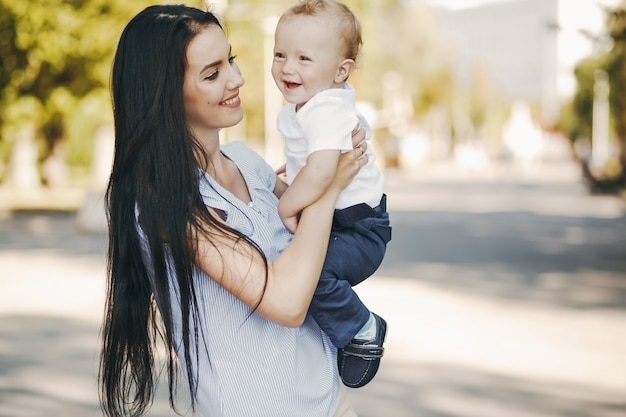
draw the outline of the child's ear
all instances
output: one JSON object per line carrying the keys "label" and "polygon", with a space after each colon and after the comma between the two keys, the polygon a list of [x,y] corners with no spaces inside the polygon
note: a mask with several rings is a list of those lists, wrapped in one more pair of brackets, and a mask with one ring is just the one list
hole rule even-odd
{"label": "child's ear", "polygon": [[337,71],[335,78],[335,83],[341,84],[347,80],[351,72],[355,69],[356,65],[355,61],[351,59],[344,59],[340,64]]}

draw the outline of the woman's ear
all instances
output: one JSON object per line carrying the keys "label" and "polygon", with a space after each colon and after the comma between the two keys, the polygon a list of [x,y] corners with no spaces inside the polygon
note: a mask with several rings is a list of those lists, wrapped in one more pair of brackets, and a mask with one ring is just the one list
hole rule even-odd
{"label": "woman's ear", "polygon": [[356,65],[355,61],[351,59],[344,59],[340,64],[337,71],[335,78],[335,83],[340,84],[344,83],[348,78],[352,71],[355,69]]}

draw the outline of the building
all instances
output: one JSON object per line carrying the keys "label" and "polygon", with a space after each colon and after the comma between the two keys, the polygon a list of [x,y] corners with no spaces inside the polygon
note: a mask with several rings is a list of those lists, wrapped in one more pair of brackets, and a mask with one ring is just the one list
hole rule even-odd
{"label": "building", "polygon": [[562,103],[573,95],[576,88],[573,69],[577,62],[602,47],[601,43],[605,16],[602,7],[616,5],[619,0],[479,0],[471,1],[431,0],[430,4],[444,34],[452,45],[456,55],[455,75],[461,85],[469,83],[474,70],[481,66],[492,79],[494,86],[512,101],[522,100],[534,105],[540,105],[544,116],[549,121],[555,121]]}

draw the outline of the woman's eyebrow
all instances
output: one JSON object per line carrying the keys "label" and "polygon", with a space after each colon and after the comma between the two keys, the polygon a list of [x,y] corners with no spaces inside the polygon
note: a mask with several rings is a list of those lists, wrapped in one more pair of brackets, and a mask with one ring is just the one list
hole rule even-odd
{"label": "woman's eyebrow", "polygon": [[213,67],[221,65],[223,62],[224,61],[220,59],[220,60],[214,62],[206,65],[201,69],[200,74],[204,72],[208,69]]}
{"label": "woman's eyebrow", "polygon": [[[220,66],[224,61],[221,59],[206,65],[201,69],[200,73],[202,73],[208,69],[216,66]],[[230,45],[228,56],[230,57],[232,53],[232,45]]]}

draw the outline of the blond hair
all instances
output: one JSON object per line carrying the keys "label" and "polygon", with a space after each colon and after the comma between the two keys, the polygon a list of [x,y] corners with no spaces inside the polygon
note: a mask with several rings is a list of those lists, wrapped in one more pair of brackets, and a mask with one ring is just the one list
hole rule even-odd
{"label": "blond hair", "polygon": [[359,21],[355,14],[344,4],[336,0],[301,0],[284,12],[279,21],[283,21],[287,18],[295,16],[328,16],[336,25],[337,31],[342,48],[340,49],[344,58],[353,60],[356,62],[360,55],[362,43],[361,26]]}

